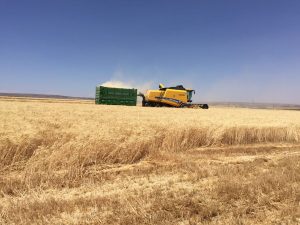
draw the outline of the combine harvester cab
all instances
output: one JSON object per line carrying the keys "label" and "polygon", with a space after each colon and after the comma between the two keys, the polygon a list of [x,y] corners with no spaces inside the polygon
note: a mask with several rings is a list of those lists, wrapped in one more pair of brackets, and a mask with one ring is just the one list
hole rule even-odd
{"label": "combine harvester cab", "polygon": [[192,101],[192,96],[195,92],[195,90],[190,89],[186,89],[181,85],[179,85],[175,87],[164,87],[164,85],[160,84],[158,90],[148,90],[145,95],[141,93],[137,94],[143,98],[142,105],[144,106],[157,107],[168,106],[166,107],[188,108],[198,108],[207,109],[209,108],[207,104],[193,104]]}

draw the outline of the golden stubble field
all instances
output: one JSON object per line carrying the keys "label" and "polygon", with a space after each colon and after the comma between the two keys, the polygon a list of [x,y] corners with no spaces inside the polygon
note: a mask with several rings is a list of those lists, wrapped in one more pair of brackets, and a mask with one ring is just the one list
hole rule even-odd
{"label": "golden stubble field", "polygon": [[192,109],[152,108],[95,105],[87,101],[73,101],[2,98],[0,104],[0,224],[242,224],[300,224],[300,111],[229,108],[212,108],[208,110]]}

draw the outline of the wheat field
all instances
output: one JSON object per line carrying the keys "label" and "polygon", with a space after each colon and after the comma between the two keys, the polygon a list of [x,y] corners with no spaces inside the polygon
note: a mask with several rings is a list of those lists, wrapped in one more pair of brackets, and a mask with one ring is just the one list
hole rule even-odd
{"label": "wheat field", "polygon": [[194,109],[154,108],[94,105],[92,101],[71,101],[12,98],[2,98],[0,104],[0,224],[183,224],[300,224],[300,111],[233,108],[212,108],[208,110]]}

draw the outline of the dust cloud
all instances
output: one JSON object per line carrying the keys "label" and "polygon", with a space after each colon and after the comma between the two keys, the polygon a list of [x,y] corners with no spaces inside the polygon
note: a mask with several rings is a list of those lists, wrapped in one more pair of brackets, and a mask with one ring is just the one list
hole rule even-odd
{"label": "dust cloud", "polygon": [[152,88],[152,82],[139,83],[135,82],[126,82],[119,80],[109,80],[111,81],[107,81],[99,85],[102,86],[108,87],[121,88],[133,88],[138,89],[138,92],[142,92],[143,93],[147,91],[147,90]]}

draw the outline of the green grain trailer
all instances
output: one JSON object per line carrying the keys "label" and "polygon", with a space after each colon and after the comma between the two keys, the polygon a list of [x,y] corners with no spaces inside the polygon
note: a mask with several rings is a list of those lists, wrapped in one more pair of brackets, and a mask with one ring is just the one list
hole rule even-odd
{"label": "green grain trailer", "polygon": [[114,88],[110,87],[109,87],[100,86],[96,87],[96,92],[95,103],[98,104],[115,105],[119,105],[136,106],[137,100],[137,89]]}

